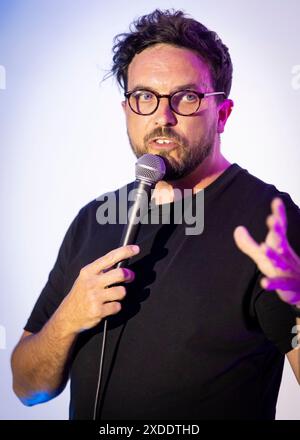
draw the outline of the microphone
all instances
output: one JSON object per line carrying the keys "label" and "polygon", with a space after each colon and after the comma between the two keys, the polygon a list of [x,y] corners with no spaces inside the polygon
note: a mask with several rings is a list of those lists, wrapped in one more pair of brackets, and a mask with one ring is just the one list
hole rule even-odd
{"label": "microphone", "polygon": [[[135,198],[130,207],[128,214],[128,223],[124,228],[120,242],[120,246],[124,246],[130,244],[134,244],[137,236],[140,225],[139,219],[143,218],[147,211],[149,206],[151,191],[154,188],[155,184],[163,178],[166,172],[166,164],[163,158],[159,155],[145,154],[139,158],[135,165],[135,172],[136,178],[133,190],[135,193]],[[128,260],[123,260],[116,265],[117,268],[126,266]]]}
{"label": "microphone", "polygon": [[[148,209],[149,205],[149,196],[156,183],[163,178],[166,172],[166,164],[164,160],[161,156],[149,154],[145,154],[137,160],[135,167],[136,179],[134,184],[135,196],[136,196],[130,207],[128,215],[128,223],[124,228],[120,242],[120,246],[124,246],[135,242],[140,225],[139,218],[141,219]],[[101,389],[105,349],[107,330],[107,318],[104,320],[103,335],[97,385],[93,413],[93,420],[96,420],[98,415],[101,420],[101,416],[99,413],[99,409],[101,401],[100,391]],[[128,259],[119,262],[115,267],[116,268],[127,266]]]}

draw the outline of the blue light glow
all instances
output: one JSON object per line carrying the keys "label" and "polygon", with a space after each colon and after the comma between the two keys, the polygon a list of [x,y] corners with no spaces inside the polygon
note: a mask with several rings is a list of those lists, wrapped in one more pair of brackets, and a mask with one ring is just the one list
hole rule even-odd
{"label": "blue light glow", "polygon": [[45,391],[40,391],[26,398],[21,398],[22,403],[27,406],[32,406],[49,401],[53,396],[54,395],[50,393]]}

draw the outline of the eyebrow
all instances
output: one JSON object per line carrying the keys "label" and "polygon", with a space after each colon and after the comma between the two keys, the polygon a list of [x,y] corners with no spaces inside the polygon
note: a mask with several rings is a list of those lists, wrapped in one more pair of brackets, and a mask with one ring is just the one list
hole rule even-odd
{"label": "eyebrow", "polygon": [[[195,84],[197,83],[187,83],[185,84],[184,84],[177,86],[170,91],[170,95],[171,94],[177,91],[184,90],[192,89],[196,91],[199,89],[199,85],[203,86],[206,88],[207,88],[207,84],[203,83]],[[149,86],[146,86],[142,84],[137,84],[137,85],[129,91],[133,92],[137,90],[146,90],[153,91],[159,93],[155,89]]]}

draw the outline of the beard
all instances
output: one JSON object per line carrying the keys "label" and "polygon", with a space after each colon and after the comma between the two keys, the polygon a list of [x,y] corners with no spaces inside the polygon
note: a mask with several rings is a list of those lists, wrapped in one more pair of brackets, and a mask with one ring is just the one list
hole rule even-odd
{"label": "beard", "polygon": [[175,158],[169,154],[174,150],[157,150],[157,154],[165,159],[166,165],[166,171],[165,180],[177,180],[186,176],[193,172],[212,152],[216,133],[215,127],[211,127],[203,138],[196,143],[190,144],[186,138],[177,134],[171,127],[158,127],[145,136],[142,145],[138,145],[134,144],[128,131],[127,132],[130,145],[134,154],[138,158],[145,154],[149,154],[149,141],[157,137],[168,137],[173,139],[178,143],[176,149],[177,157]]}

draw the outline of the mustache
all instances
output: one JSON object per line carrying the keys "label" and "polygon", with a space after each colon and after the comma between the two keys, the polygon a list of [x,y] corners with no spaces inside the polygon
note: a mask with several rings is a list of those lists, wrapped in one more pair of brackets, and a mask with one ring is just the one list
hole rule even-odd
{"label": "mustache", "polygon": [[157,137],[168,137],[173,139],[177,142],[182,145],[188,145],[188,141],[185,137],[181,136],[177,133],[170,127],[157,127],[152,131],[144,137],[144,144],[148,143],[148,142]]}

